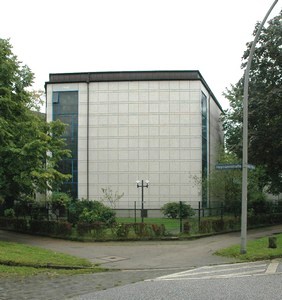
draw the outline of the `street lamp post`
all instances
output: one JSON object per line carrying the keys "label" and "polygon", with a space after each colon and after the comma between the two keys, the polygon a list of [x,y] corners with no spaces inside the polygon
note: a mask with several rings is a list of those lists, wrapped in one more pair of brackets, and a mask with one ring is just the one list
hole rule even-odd
{"label": "street lamp post", "polygon": [[137,187],[138,188],[142,187],[141,188],[141,212],[142,224],[144,221],[144,187],[148,188],[149,184],[149,180],[146,180],[144,183],[144,180],[138,181],[140,180],[136,181]]}
{"label": "street lamp post", "polygon": [[243,111],[243,144],[242,179],[242,202],[241,225],[241,243],[240,254],[246,254],[247,230],[247,195],[248,173],[248,97],[249,75],[250,69],[253,56],[255,49],[256,44],[263,26],[272,10],[279,0],[275,0],[260,25],[258,29],[254,40],[251,47],[249,56],[244,76],[244,88]]}

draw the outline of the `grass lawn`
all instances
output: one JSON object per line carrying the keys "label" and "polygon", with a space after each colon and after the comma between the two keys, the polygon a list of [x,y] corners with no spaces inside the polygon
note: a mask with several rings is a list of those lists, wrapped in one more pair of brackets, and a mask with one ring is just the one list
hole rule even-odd
{"label": "grass lawn", "polygon": [[278,258],[282,258],[282,234],[274,235],[277,239],[277,248],[273,249],[272,248],[268,248],[268,237],[266,237],[259,239],[251,241],[248,241],[247,246],[247,253],[245,254],[240,254],[240,245],[236,245],[217,251],[215,254],[220,256],[233,257],[241,261],[252,261],[270,259]]}
{"label": "grass lawn", "polygon": [[[33,275],[41,273],[45,273],[51,275],[70,274],[79,274],[103,271],[103,269],[90,263],[88,260],[60,253],[55,252],[37,247],[29,246],[23,244],[6,242],[0,241],[0,278],[11,275],[21,275],[25,276],[29,275]],[[50,266],[57,267],[62,267],[62,269],[50,268]]]}

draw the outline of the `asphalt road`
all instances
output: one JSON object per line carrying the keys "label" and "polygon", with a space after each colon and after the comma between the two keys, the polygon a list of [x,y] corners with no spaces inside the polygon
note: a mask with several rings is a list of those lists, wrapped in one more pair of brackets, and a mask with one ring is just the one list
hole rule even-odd
{"label": "asphalt road", "polygon": [[181,300],[187,299],[196,300],[240,300],[244,299],[253,300],[281,300],[282,288],[281,282],[282,278],[282,268],[279,261],[261,262],[240,264],[209,266],[198,268],[145,281],[121,287],[109,289],[108,290],[81,296],[73,299],[78,300],[143,300],[162,300],[166,299]]}
{"label": "asphalt road", "polygon": [[280,273],[279,275],[273,275],[257,277],[223,279],[208,280],[204,282],[200,281],[151,282],[142,282],[117,288],[107,290],[90,295],[77,298],[83,300],[93,299],[98,300],[162,300],[166,299],[181,300],[248,300],[281,300],[282,289],[281,284],[282,277]]}

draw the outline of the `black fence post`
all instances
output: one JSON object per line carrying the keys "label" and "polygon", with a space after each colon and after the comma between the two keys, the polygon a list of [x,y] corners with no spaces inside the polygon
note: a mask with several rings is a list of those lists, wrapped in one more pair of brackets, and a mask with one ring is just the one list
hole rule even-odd
{"label": "black fence post", "polygon": [[179,201],[179,213],[180,227],[180,233],[182,233],[182,201]]}
{"label": "black fence post", "polygon": [[134,215],[135,225],[137,222],[135,221],[137,221],[136,217],[137,219],[136,214],[136,201],[134,201]]}
{"label": "black fence post", "polygon": [[200,228],[201,214],[201,203],[199,200],[198,205],[198,231]]}
{"label": "black fence post", "polygon": [[221,202],[221,221],[223,221],[224,207],[223,202]]}

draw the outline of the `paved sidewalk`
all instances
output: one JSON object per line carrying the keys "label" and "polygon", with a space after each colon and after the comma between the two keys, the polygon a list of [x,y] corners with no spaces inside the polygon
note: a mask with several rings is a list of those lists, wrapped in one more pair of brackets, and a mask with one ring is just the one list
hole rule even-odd
{"label": "paved sidewalk", "polygon": [[[16,233],[0,230],[0,240],[9,241],[13,241],[41,247],[70,254],[88,259],[94,263],[100,263],[106,268],[123,270],[88,275],[62,276],[63,277],[50,278],[46,276],[37,276],[30,278],[12,280],[10,279],[0,279],[0,299],[65,299],[108,288],[123,285],[172,273],[179,270],[179,271],[201,266],[234,262],[233,259],[218,257],[213,255],[214,251],[231,245],[240,243],[240,233],[232,233],[208,237],[195,240],[183,241],[156,241],[134,242],[113,242],[83,243]],[[248,231],[248,239],[253,239],[282,232],[282,225],[252,230]]]}

